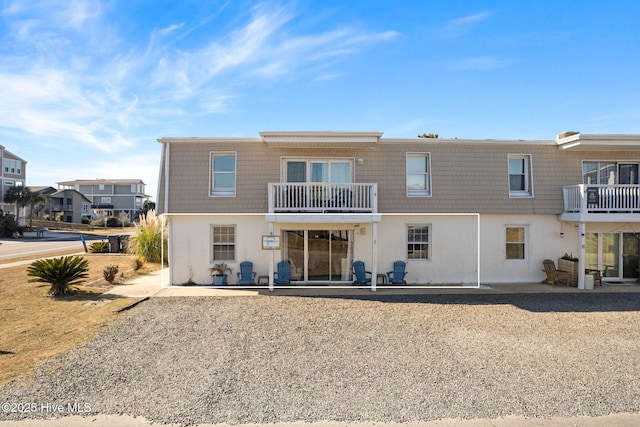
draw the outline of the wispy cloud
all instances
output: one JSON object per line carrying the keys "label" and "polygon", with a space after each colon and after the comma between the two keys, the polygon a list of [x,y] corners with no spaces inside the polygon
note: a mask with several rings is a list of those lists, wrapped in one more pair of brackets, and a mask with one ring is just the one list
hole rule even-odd
{"label": "wispy cloud", "polygon": [[167,35],[173,33],[178,30],[182,28],[185,24],[186,23],[182,22],[178,24],[172,24],[167,27],[162,29],[157,32],[162,35]]}
{"label": "wispy cloud", "polygon": [[481,12],[475,14],[469,15],[451,20],[440,30],[440,35],[447,37],[457,37],[465,34],[472,30],[476,25],[488,19],[492,16],[492,12]]}
{"label": "wispy cloud", "polygon": [[146,41],[128,40],[118,33],[117,23],[109,18],[109,7],[97,0],[18,0],[6,2],[1,16],[9,30],[0,51],[0,91],[2,95],[0,133],[6,134],[19,132],[48,140],[52,146],[61,142],[80,144],[103,152],[114,153],[131,146],[140,128],[163,124],[184,114],[208,114],[225,112],[242,93],[237,88],[249,86],[257,82],[282,77],[316,80],[335,78],[341,75],[340,61],[375,45],[395,38],[398,34],[392,31],[371,32],[349,27],[336,28],[316,33],[300,33],[292,23],[298,18],[293,7],[260,4],[253,9],[242,24],[227,32],[216,32],[193,47],[184,48],[182,43],[176,43],[200,25],[214,25],[205,19],[191,27],[185,22],[177,22],[148,33]]}

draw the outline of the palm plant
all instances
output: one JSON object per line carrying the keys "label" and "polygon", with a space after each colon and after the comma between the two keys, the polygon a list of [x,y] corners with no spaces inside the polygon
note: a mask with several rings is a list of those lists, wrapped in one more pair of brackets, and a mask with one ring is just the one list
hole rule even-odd
{"label": "palm plant", "polygon": [[63,296],[68,294],[70,285],[80,284],[89,275],[87,274],[89,262],[85,259],[79,256],[65,256],[65,257],[37,260],[30,264],[27,270],[27,276],[37,277],[29,282],[36,282],[49,283],[51,286],[49,294],[52,296]]}

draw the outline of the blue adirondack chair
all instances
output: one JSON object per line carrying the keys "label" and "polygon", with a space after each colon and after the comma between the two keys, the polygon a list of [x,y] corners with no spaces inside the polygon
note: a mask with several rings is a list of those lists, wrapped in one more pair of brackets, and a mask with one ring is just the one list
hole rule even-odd
{"label": "blue adirondack chair", "polygon": [[[354,261],[353,264],[353,273],[355,277],[353,284],[371,284],[371,277],[372,273],[370,271],[366,271],[364,262],[360,261]],[[367,279],[367,274],[369,276]]]}
{"label": "blue adirondack chair", "polygon": [[277,270],[274,274],[274,284],[290,284],[290,264],[288,260],[282,260],[277,265]]}
{"label": "blue adirondack chair", "polygon": [[404,279],[406,275],[405,269],[406,263],[402,261],[395,261],[393,264],[393,270],[386,273],[388,277],[389,283],[394,284],[406,284],[406,280]]}
{"label": "blue adirondack chair", "polygon": [[240,272],[237,273],[238,280],[238,284],[255,284],[256,272],[253,271],[253,266],[252,262],[248,261],[240,262]]}

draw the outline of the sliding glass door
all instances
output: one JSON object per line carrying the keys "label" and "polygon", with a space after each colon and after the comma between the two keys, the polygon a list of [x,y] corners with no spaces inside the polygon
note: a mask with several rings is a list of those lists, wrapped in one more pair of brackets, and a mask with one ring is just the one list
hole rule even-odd
{"label": "sliding glass door", "polygon": [[638,278],[638,261],[640,253],[640,242],[637,233],[587,233],[585,250],[586,254],[585,263],[585,269],[591,269],[600,270],[605,279],[631,279]]}
{"label": "sliding glass door", "polygon": [[283,257],[291,262],[292,280],[308,282],[339,282],[350,281],[353,256],[353,230],[297,230],[293,231],[283,231],[284,250]]}

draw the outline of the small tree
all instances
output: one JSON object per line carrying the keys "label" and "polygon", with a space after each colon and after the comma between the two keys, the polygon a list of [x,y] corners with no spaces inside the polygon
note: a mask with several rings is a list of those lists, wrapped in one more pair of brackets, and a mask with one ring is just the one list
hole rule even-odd
{"label": "small tree", "polygon": [[4,198],[4,202],[10,204],[15,203],[17,211],[16,216],[16,221],[20,226],[19,216],[20,208],[28,205],[34,197],[32,192],[26,187],[21,185],[22,186],[14,186],[7,189]]}
{"label": "small tree", "polygon": [[30,282],[39,282],[52,284],[49,293],[52,296],[63,296],[69,294],[69,286],[81,283],[88,275],[88,261],[80,256],[66,256],[64,257],[38,260],[29,265],[27,269],[27,275],[37,279],[31,279]]}
{"label": "small tree", "polygon": [[[129,251],[134,254],[143,257],[146,261],[156,263],[166,262],[167,250],[167,240],[166,231],[163,235],[162,231],[164,224],[164,218],[156,216],[154,210],[149,210],[146,215],[141,215],[140,219],[140,223],[137,227],[137,233],[131,236],[129,243]],[[164,248],[164,259],[160,256]]]}
{"label": "small tree", "polygon": [[32,228],[32,224],[33,216],[34,206],[40,203],[44,202],[44,197],[40,193],[34,192],[29,191],[27,196],[25,200],[25,205],[28,205],[30,207],[29,212],[29,227]]}

